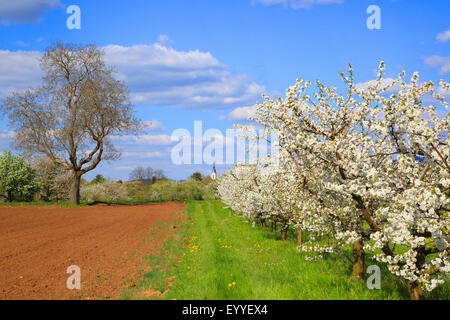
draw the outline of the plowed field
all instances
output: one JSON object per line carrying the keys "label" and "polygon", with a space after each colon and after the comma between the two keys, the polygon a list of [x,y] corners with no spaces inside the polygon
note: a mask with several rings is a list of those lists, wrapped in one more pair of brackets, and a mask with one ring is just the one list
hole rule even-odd
{"label": "plowed field", "polygon": [[[180,221],[184,204],[172,202],[163,204],[125,205],[100,205],[78,208],[63,208],[59,206],[40,206],[12,207],[0,206],[0,299],[112,299],[119,298],[125,288],[135,286],[134,280],[143,272],[148,271],[143,256],[160,247]],[[68,278],[67,267],[77,265],[81,271],[81,290],[68,290],[66,283]]]}

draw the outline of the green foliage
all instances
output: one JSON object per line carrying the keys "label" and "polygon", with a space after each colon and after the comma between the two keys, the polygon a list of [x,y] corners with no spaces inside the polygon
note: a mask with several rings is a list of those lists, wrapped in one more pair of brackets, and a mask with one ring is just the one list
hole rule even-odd
{"label": "green foliage", "polygon": [[200,172],[197,172],[193,173],[191,177],[188,179],[192,180],[201,181],[203,180],[203,177],[201,173]]}
{"label": "green foliage", "polygon": [[93,184],[101,184],[107,181],[107,179],[100,174],[99,174],[90,182]]}
{"label": "green foliage", "polygon": [[33,199],[33,195],[39,190],[39,186],[35,180],[35,175],[34,171],[28,163],[22,158],[17,156],[13,156],[10,151],[4,151],[3,155],[0,158],[0,192],[6,193],[6,197],[9,202],[16,200],[19,201],[29,201]]}

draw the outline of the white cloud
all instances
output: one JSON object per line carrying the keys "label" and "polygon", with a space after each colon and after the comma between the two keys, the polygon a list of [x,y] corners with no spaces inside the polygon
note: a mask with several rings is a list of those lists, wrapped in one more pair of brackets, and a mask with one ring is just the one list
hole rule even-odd
{"label": "white cloud", "polygon": [[450,29],[438,34],[436,38],[438,42],[445,43],[450,41]]}
{"label": "white cloud", "polygon": [[150,121],[144,121],[144,126],[145,126],[147,130],[152,131],[162,131],[166,130],[166,128],[164,124],[157,120],[152,120]]}
{"label": "white cloud", "polygon": [[165,42],[169,41],[169,37],[166,35],[159,35],[158,38],[158,42]]}
{"label": "white cloud", "polygon": [[[192,51],[178,51],[159,44],[152,45],[138,45],[127,47],[112,45],[105,47],[105,57],[106,63],[118,67],[118,78],[125,81],[131,92],[132,102],[137,105],[157,105],[182,108],[229,108],[252,103],[259,99],[265,88],[251,80],[248,76],[233,74],[222,64],[208,52]],[[42,53],[31,51],[27,52],[23,51],[12,52],[0,50],[0,98],[5,97],[11,89],[20,90],[39,85],[41,76],[38,60]]]}
{"label": "white cloud", "polygon": [[254,111],[254,106],[249,106],[247,107],[240,107],[235,109],[229,114],[228,119],[233,121],[234,119],[235,121],[242,120],[247,120],[250,116],[254,115],[255,109]]}
{"label": "white cloud", "polygon": [[424,59],[425,63],[428,67],[435,68],[439,68],[440,75],[444,75],[450,73],[450,56],[446,57],[437,55],[433,55]]}
{"label": "white cloud", "polygon": [[151,145],[156,145],[160,146],[165,145],[169,145],[173,144],[178,141],[179,141],[179,138],[174,137],[174,138],[168,135],[141,135],[135,136],[133,135],[115,136],[112,137],[112,140],[117,141],[124,143],[140,144]]}
{"label": "white cloud", "polygon": [[135,169],[135,167],[129,166],[121,166],[113,168],[116,170],[125,171],[130,171],[134,169]]}
{"label": "white cloud", "polygon": [[312,7],[315,5],[319,5],[337,3],[342,3],[346,0],[252,0],[252,5],[258,4],[262,4],[267,6],[280,4],[287,8],[288,7],[289,7],[296,10],[299,9],[307,9]]}
{"label": "white cloud", "polygon": [[253,82],[248,76],[231,74],[223,64],[222,64],[208,52],[192,51],[177,51],[159,44],[149,45],[138,45],[126,47],[112,45],[105,48],[107,63],[117,66],[121,79],[125,81],[132,91],[132,101],[136,104],[144,105],[148,104],[190,108],[222,108],[231,107],[244,103],[253,102],[259,98],[265,88]]}
{"label": "white cloud", "polygon": [[122,153],[122,158],[128,157],[127,158],[131,157],[136,158],[160,158],[165,156],[166,155],[161,152],[157,151],[153,152],[126,152]]}
{"label": "white cloud", "polygon": [[44,13],[50,10],[58,7],[62,7],[60,0],[0,0],[0,25],[2,24],[7,25],[15,23],[32,23],[41,21]]}
{"label": "white cloud", "polygon": [[39,58],[41,57],[41,53],[34,51],[14,51],[16,52],[0,50],[0,99],[6,97],[13,90],[21,91],[31,87],[37,86],[41,80],[41,71],[39,67]]}
{"label": "white cloud", "polygon": [[0,152],[2,152],[4,148],[5,149],[9,149],[10,145],[14,138],[15,134],[15,132],[14,131],[2,130],[0,132]]}
{"label": "white cloud", "polygon": [[29,43],[25,42],[21,40],[18,40],[13,42],[15,45],[23,48],[29,46]]}
{"label": "white cloud", "polygon": [[158,38],[157,42],[165,46],[170,46],[173,42],[169,37],[169,36],[161,34],[161,35],[158,36]]}
{"label": "white cloud", "polygon": [[2,131],[0,131],[0,139],[10,139],[14,138],[15,134],[15,132],[14,131],[4,130]]}

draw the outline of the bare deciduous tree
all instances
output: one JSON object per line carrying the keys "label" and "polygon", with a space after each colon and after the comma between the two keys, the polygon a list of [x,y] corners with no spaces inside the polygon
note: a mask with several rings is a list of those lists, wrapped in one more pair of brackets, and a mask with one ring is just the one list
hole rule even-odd
{"label": "bare deciduous tree", "polygon": [[152,179],[155,175],[155,170],[153,168],[149,167],[145,168],[145,180],[149,181],[153,180]]}
{"label": "bare deciduous tree", "polygon": [[161,180],[165,178],[164,171],[161,169],[154,169],[150,167],[135,167],[130,174],[129,179],[132,181],[140,181],[144,183],[153,183],[157,181],[157,180]]}
{"label": "bare deciduous tree", "polygon": [[145,169],[142,167],[137,167],[135,168],[134,168],[130,174],[130,175],[129,179],[132,181],[141,181],[145,180],[146,174]]}
{"label": "bare deciduous tree", "polygon": [[31,89],[21,93],[15,92],[5,100],[1,107],[2,111],[9,117],[10,124],[16,132],[16,147],[30,155],[45,155],[54,163],[65,170],[70,171],[73,176],[70,200],[71,204],[80,204],[80,181],[84,174],[95,169],[102,160],[113,160],[119,158],[120,154],[111,143],[111,136],[137,132],[141,127],[141,121],[136,118],[133,108],[129,101],[129,93],[124,83],[114,78],[114,69],[105,65],[103,51],[94,45],[80,46],[58,43],[46,50],[41,59],[41,67],[44,72],[43,83],[39,88]]}
{"label": "bare deciduous tree", "polygon": [[161,180],[166,178],[163,170],[162,169],[159,169],[155,170],[155,172],[154,176],[155,176],[157,180]]}

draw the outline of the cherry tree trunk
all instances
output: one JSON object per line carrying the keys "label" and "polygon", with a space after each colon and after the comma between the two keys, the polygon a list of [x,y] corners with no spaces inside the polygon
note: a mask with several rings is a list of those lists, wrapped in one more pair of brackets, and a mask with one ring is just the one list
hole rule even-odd
{"label": "cherry tree trunk", "polygon": [[267,226],[266,221],[266,219],[261,219],[261,226],[265,228]]}
{"label": "cherry tree trunk", "polygon": [[363,245],[362,241],[358,241],[353,244],[353,278],[356,279],[364,279],[364,252]]}
{"label": "cherry tree trunk", "polygon": [[274,221],[272,221],[271,228],[271,232],[276,232],[276,222]]}
{"label": "cherry tree trunk", "polygon": [[286,241],[287,239],[287,233],[289,226],[288,224],[284,224],[281,229],[281,239],[282,241]]}
{"label": "cherry tree trunk", "polygon": [[297,227],[297,243],[300,248],[302,245],[302,231],[301,227]]}
{"label": "cherry tree trunk", "polygon": [[412,300],[425,300],[425,294],[422,286],[419,282],[415,281],[416,282],[409,282],[408,280],[407,286]]}

